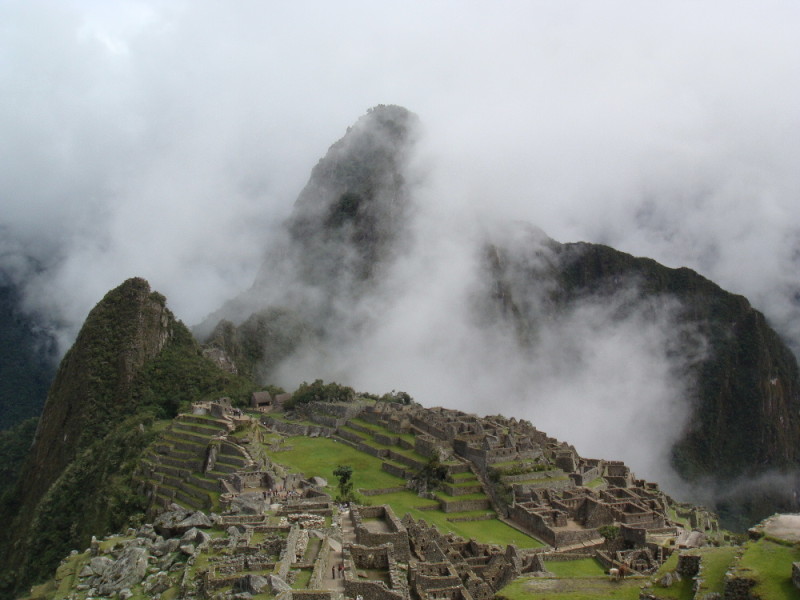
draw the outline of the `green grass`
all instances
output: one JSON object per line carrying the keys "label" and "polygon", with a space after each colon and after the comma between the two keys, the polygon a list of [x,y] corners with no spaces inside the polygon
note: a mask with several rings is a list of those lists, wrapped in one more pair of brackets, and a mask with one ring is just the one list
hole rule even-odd
{"label": "green grass", "polygon": [[[611,581],[604,575],[599,577],[586,577],[569,579],[553,578],[519,578],[500,590],[495,597],[510,600],[529,600],[533,598],[540,600],[638,600],[642,580],[638,578],[631,578],[621,581]],[[548,563],[548,569],[554,563]]]}
{"label": "green grass", "polygon": [[547,561],[544,566],[557,577],[567,578],[578,577],[602,577],[606,574],[603,567],[595,558],[586,558],[577,560],[565,561]]}
{"label": "green grass", "polygon": [[[327,478],[333,487],[336,481],[332,471],[339,465],[349,465],[353,467],[353,481],[356,489],[377,489],[397,487],[405,484],[405,480],[391,475],[381,469],[381,460],[342,443],[325,438],[290,437],[286,443],[293,449],[269,454],[274,461],[287,466],[310,477],[316,475]],[[422,518],[446,532],[451,531],[465,538],[474,538],[482,543],[514,544],[524,548],[538,547],[544,544],[495,519],[483,521],[451,523],[447,518],[482,515],[492,511],[477,511],[466,513],[445,513],[438,509],[438,501],[421,498],[411,491],[404,491],[367,497],[367,501],[374,505],[389,504],[400,518],[408,512],[416,519]],[[476,494],[460,497],[451,497],[442,493],[442,497],[452,500],[476,498],[485,499],[485,494]],[[436,506],[437,510],[419,511],[418,506]]]}
{"label": "green grass", "polygon": [[785,545],[763,539],[756,542],[750,542],[745,545],[745,551],[739,563],[739,570],[744,576],[753,575],[758,581],[757,585],[752,589],[753,594],[763,598],[778,600],[800,599],[800,591],[793,586],[791,580],[791,563],[800,560],[800,551],[797,547]]}
{"label": "green grass", "polygon": [[725,574],[732,561],[737,548],[729,546],[703,549],[702,553],[703,577],[703,581],[698,594],[699,598],[704,594],[715,592],[721,594],[724,592],[724,584]]}
{"label": "green grass", "polygon": [[480,500],[487,499],[487,495],[483,492],[479,492],[475,493],[462,495],[458,496],[451,496],[442,491],[436,491],[436,496],[447,502],[453,502],[467,500]]}
{"label": "green grass", "polygon": [[480,521],[452,522],[446,519],[450,518],[467,517],[476,517],[493,511],[475,511],[460,513],[445,513],[440,510],[420,511],[416,507],[422,506],[435,506],[439,504],[434,501],[422,498],[410,491],[404,491],[370,497],[369,501],[375,505],[384,504],[390,504],[397,515],[402,518],[406,513],[410,513],[415,519],[423,519],[429,523],[435,525],[441,532],[451,532],[468,539],[473,538],[483,543],[510,544],[516,544],[522,548],[529,548],[540,547],[542,543],[522,533],[499,520],[495,519]]}
{"label": "green grass", "polygon": [[333,472],[339,464],[353,466],[353,481],[355,489],[380,489],[400,486],[405,484],[405,480],[394,476],[381,469],[381,460],[345,444],[328,438],[311,438],[299,436],[287,438],[287,444],[292,449],[278,452],[270,452],[268,447],[265,447],[270,458],[280,464],[285,465],[295,471],[304,473],[307,477],[320,476],[326,478],[332,487],[337,483]]}
{"label": "green grass", "polygon": [[306,589],[311,578],[312,574],[312,569],[300,569],[295,571],[296,575],[291,587],[294,589]]}
{"label": "green grass", "polygon": [[[653,585],[652,589],[653,593],[662,598],[680,600],[692,600],[693,596],[692,586],[694,581],[690,578],[684,578],[680,581],[667,588],[657,585]],[[675,570],[678,564],[679,552],[674,552],[660,568],[652,579],[659,579],[667,573]]]}
{"label": "green grass", "polygon": [[355,418],[350,420],[352,422],[358,425],[376,432],[383,433],[390,435],[394,435],[385,428],[371,423],[359,418]]}

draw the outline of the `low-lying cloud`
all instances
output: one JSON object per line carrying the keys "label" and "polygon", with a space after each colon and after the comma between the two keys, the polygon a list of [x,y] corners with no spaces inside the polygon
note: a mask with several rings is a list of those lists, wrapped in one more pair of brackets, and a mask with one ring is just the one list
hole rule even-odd
{"label": "low-lying cloud", "polygon": [[[664,354],[674,334],[668,305],[656,321],[635,310],[620,322],[609,319],[614,305],[588,301],[538,330],[539,341],[529,353],[520,353],[508,334],[470,321],[481,259],[474,246],[487,220],[531,222],[559,241],[597,241],[674,266],[689,266],[734,292],[747,295],[797,351],[800,346],[800,213],[795,209],[800,192],[800,119],[800,46],[796,35],[800,11],[794,2],[742,3],[512,3],[497,7],[451,2],[395,7],[378,3],[276,5],[272,3],[164,2],[154,1],[103,3],[8,1],[0,6],[0,197],[1,266],[24,286],[30,308],[49,315],[67,348],[89,310],[107,290],[133,275],[146,277],[185,322],[196,323],[250,285],[312,166],[367,106],[398,103],[419,114],[425,130],[414,168],[426,185],[416,191],[420,211],[414,252],[400,258],[380,291],[358,304],[365,315],[379,315],[356,341],[339,332],[343,345],[300,358],[282,372],[288,382],[329,374],[368,390],[406,389],[422,402],[528,417],[542,429],[575,444],[582,454],[624,458],[647,477],[662,473],[664,453],[686,416],[681,368]],[[619,433],[632,427],[659,432],[644,455]],[[278,273],[274,293],[280,300],[286,280]]]}

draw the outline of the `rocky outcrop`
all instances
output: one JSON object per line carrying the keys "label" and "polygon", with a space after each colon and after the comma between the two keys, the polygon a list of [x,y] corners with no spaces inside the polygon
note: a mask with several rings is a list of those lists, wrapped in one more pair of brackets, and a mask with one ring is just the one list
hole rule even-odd
{"label": "rocky outcrop", "polygon": [[131,385],[134,378],[147,361],[158,354],[172,335],[175,319],[166,307],[164,297],[150,290],[149,284],[142,278],[128,280],[105,296],[90,313],[75,342],[62,361],[40,420],[28,461],[24,481],[24,504],[35,503],[80,450],[101,437],[123,416],[132,412]]}
{"label": "rocky outcrop", "polygon": [[744,297],[730,293],[688,268],[670,269],[648,258],[638,258],[603,245],[583,243],[560,244],[542,235],[529,235],[524,243],[497,242],[487,246],[485,264],[487,281],[484,306],[497,322],[512,323],[522,346],[535,344],[538,327],[586,301],[617,307],[611,318],[626,319],[629,312],[646,307],[655,319],[660,311],[671,310],[676,327],[692,334],[676,338],[667,352],[681,356],[685,369],[676,375],[694,382],[689,391],[692,409],[688,427],[673,448],[674,466],[687,479],[710,477],[720,482],[770,469],[796,469],[800,461],[800,379],[796,358],[763,317]]}
{"label": "rocky outcrop", "polygon": [[[401,250],[408,236],[411,204],[408,188],[406,162],[415,142],[418,123],[417,116],[402,107],[380,105],[369,110],[328,151],[313,169],[309,181],[299,195],[292,214],[285,225],[286,239],[268,250],[266,258],[252,288],[209,317],[195,332],[208,346],[221,349],[234,360],[239,371],[266,382],[283,360],[304,347],[315,343],[353,315],[344,313],[375,281]],[[285,289],[280,305],[265,306],[264,297],[275,297],[275,287],[284,286],[286,277],[292,282],[291,289]]]}

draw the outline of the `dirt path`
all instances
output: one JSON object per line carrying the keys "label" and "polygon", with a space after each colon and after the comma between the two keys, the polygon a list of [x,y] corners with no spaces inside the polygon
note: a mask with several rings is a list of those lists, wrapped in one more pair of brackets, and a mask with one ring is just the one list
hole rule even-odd
{"label": "dirt path", "polygon": [[[330,552],[328,564],[330,565],[324,581],[325,588],[334,591],[344,592],[344,580],[338,568],[343,562],[343,558],[342,545],[355,543],[355,537],[354,526],[350,511],[341,514],[342,546],[337,542],[333,542]],[[335,568],[333,573],[330,567]]]}

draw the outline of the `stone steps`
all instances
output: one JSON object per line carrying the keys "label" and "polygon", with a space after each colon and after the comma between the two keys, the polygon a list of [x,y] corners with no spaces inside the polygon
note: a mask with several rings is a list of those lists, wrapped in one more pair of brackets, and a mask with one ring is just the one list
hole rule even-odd
{"label": "stone steps", "polygon": [[212,479],[206,478],[198,474],[192,473],[189,479],[190,484],[202,489],[213,492],[221,492],[221,485],[219,479],[216,478]]}
{"label": "stone steps", "polygon": [[206,447],[214,436],[212,435],[204,435],[182,429],[179,427],[173,426],[168,433],[168,439],[176,439],[181,441],[188,442],[201,446]]}
{"label": "stone steps", "polygon": [[197,415],[184,414],[179,416],[177,419],[181,422],[192,423],[203,425],[216,427],[220,429],[229,429],[229,422],[226,420],[212,417]]}
{"label": "stone steps", "polygon": [[228,429],[226,427],[212,426],[208,426],[194,423],[190,423],[179,421],[177,421],[172,424],[172,429],[200,435],[206,437],[213,437],[222,432],[227,433]]}

